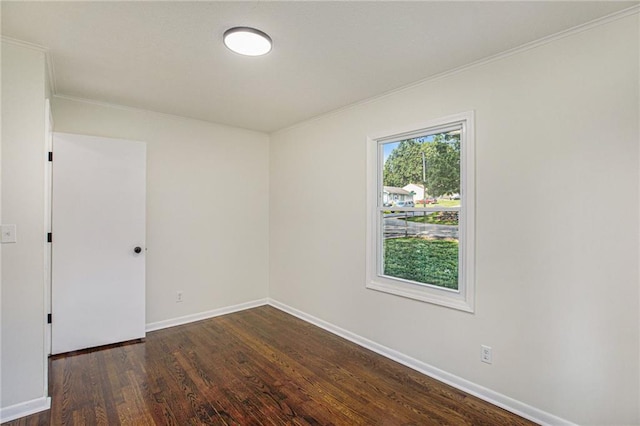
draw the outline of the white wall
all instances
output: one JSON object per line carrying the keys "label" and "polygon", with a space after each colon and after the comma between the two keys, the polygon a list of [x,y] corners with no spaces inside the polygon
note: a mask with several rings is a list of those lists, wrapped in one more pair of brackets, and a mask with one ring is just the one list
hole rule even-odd
{"label": "white wall", "polygon": [[[268,297],[268,135],[235,128],[148,112],[59,98],[53,98],[54,131],[147,141],[147,313],[147,324],[205,312]],[[176,303],[176,291],[183,291],[183,302]]]}
{"label": "white wall", "polygon": [[[638,275],[639,159],[638,15],[623,19],[563,38],[527,51],[416,86],[272,134],[270,154],[270,297],[290,306],[465,379],[565,419],[582,424],[639,424],[639,279]],[[476,314],[470,314],[365,289],[366,137],[467,110],[476,111],[477,259]],[[493,346],[493,365],[480,363],[480,344]]]}
{"label": "white wall", "polygon": [[40,404],[46,404],[41,399],[46,398],[44,334],[45,315],[44,294],[44,247],[45,241],[44,218],[45,112],[45,61],[43,52],[3,41],[1,49],[2,61],[2,104],[1,213],[3,224],[17,224],[17,244],[2,244],[1,325],[1,341],[0,412],[2,416],[19,404],[40,400]]}

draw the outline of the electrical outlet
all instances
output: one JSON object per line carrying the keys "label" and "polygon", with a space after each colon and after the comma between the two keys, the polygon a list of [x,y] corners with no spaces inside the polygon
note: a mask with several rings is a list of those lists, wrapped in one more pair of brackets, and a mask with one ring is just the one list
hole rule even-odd
{"label": "electrical outlet", "polygon": [[481,345],[481,361],[490,364],[492,364],[492,348],[488,346],[484,345]]}
{"label": "electrical outlet", "polygon": [[176,294],[176,303],[182,302],[183,300],[183,293],[182,291],[178,291]]}

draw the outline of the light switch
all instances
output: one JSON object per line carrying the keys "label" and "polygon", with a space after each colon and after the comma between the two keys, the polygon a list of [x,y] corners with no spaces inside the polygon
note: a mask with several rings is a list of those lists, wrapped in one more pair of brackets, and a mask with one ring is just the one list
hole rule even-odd
{"label": "light switch", "polygon": [[14,224],[11,224],[7,225],[1,225],[1,243],[15,243],[17,242],[16,231],[16,225]]}

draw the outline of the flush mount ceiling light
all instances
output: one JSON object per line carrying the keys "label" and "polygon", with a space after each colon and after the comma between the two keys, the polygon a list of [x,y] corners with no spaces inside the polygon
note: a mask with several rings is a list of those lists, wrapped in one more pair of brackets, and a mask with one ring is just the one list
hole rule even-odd
{"label": "flush mount ceiling light", "polygon": [[253,56],[258,56],[263,55],[271,51],[272,45],[272,39],[265,33],[256,29],[248,27],[235,27],[225,31],[223,38],[224,40],[224,44],[231,50],[242,55]]}

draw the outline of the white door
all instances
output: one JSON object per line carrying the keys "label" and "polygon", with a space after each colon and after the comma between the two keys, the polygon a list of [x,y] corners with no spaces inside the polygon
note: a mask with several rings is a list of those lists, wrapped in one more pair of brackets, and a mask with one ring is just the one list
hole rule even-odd
{"label": "white door", "polygon": [[80,135],[54,133],[53,144],[52,247],[52,353],[56,354],[145,337],[145,221],[146,143]]}

